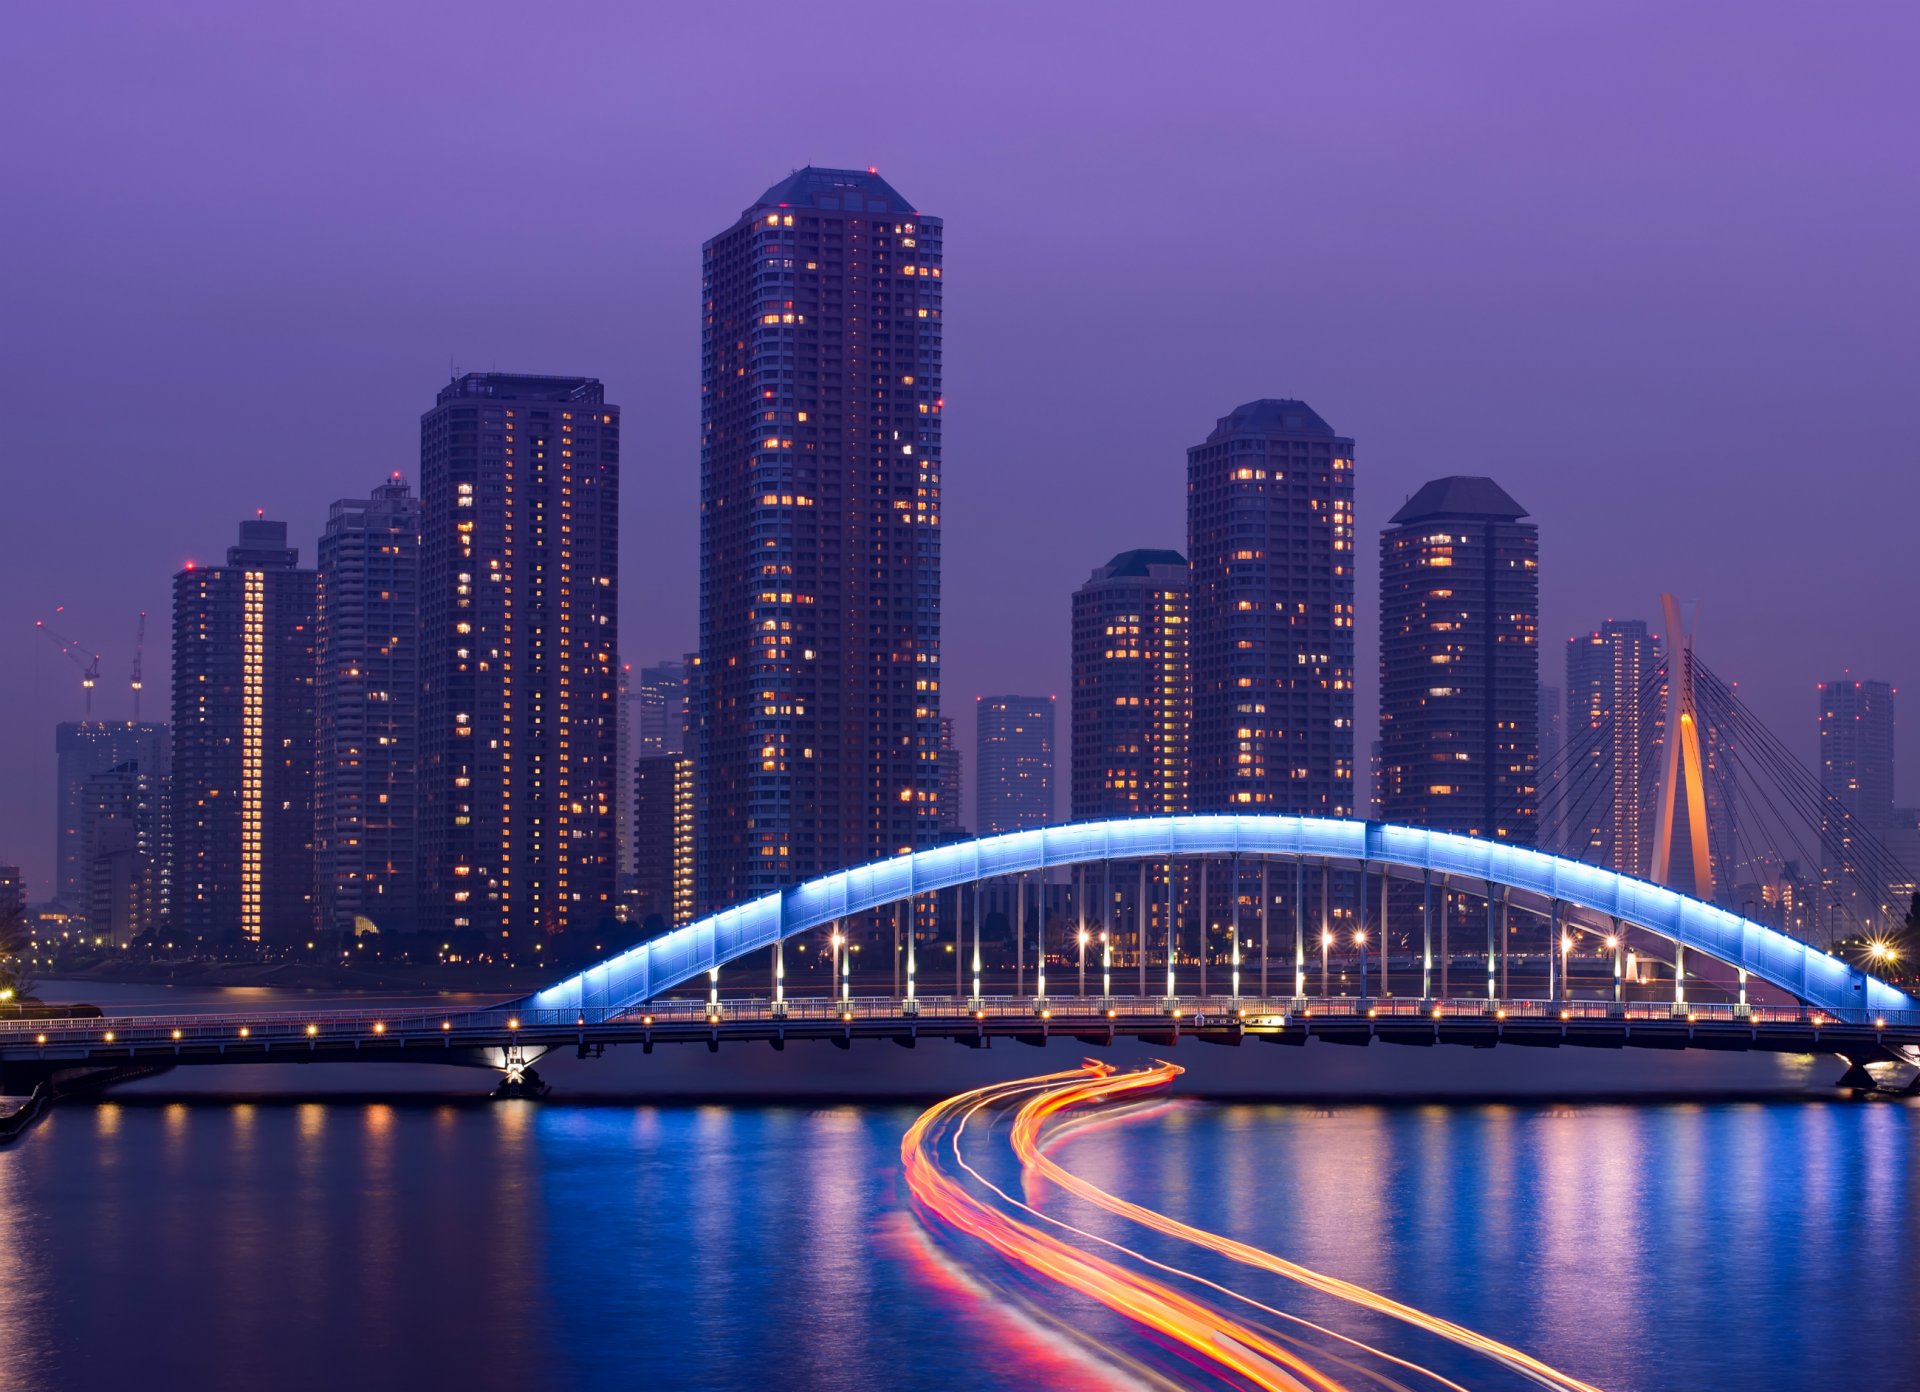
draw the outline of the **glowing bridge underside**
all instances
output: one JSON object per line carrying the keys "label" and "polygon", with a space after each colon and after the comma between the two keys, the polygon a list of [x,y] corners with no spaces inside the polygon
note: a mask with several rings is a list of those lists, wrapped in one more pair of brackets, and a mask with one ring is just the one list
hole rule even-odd
{"label": "glowing bridge underside", "polygon": [[1450,889],[1508,890],[1631,925],[1737,969],[1813,1007],[1834,1012],[1899,1012],[1920,1010],[1920,1001],[1837,958],[1738,914],[1653,883],[1540,851],[1431,830],[1353,820],[1265,814],[1155,816],[1052,826],[938,847],[832,873],[700,919],[607,960],[517,1003],[529,1009],[631,1009],[747,954],[844,919],[924,894],[1028,872],[1120,861],[1166,862],[1233,855],[1391,870],[1415,877],[1445,877]]}

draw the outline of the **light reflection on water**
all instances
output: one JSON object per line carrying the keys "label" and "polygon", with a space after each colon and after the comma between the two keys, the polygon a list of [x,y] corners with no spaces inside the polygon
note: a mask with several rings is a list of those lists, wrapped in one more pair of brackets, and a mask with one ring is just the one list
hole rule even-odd
{"label": "light reflection on water", "polygon": [[[0,1387],[547,1387],[1057,1387],[1110,1382],[1033,1324],[994,1307],[993,1284],[927,1251],[902,1207],[896,1149],[913,1107],[655,1107],[537,1104],[125,1101],[63,1107],[0,1160]],[[1910,1386],[1920,1347],[1902,1290],[1920,1254],[1913,1105],[1828,1103],[1299,1107],[1179,1102],[1125,1122],[1087,1126],[1059,1144],[1060,1161],[1108,1190],[1496,1335],[1615,1392],[1726,1384],[1757,1392],[1816,1384]],[[1120,1237],[1118,1219],[1087,1226]]]}

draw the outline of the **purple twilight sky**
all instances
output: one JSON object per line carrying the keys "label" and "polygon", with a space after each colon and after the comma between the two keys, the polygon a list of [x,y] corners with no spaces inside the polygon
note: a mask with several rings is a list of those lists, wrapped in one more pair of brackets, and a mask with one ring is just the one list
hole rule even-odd
{"label": "purple twilight sky", "polygon": [[[1068,595],[1095,565],[1129,546],[1184,545],[1184,450],[1236,403],[1297,394],[1358,441],[1363,756],[1372,726],[1375,534],[1405,495],[1432,475],[1489,472],[1531,509],[1542,530],[1545,679],[1559,683],[1564,637],[1609,615],[1655,617],[1662,587],[1701,601],[1701,654],[1811,759],[1815,680],[1847,668],[1920,690],[1915,638],[1920,179],[1915,176],[1917,10],[1908,3],[1012,5],[257,4],[17,6],[0,49],[5,282],[0,291],[0,854],[45,895],[52,854],[52,723],[79,715],[76,674],[31,628],[55,606],[107,661],[99,710],[123,718],[135,613],[150,610],[147,711],[165,716],[169,577],[185,558],[217,558],[254,507],[289,522],[308,562],[328,502],[417,467],[417,420],[452,367],[597,374],[624,411],[623,650],[636,663],[681,653],[696,640],[699,245],[795,165],[872,165],[947,227],[945,694],[971,750],[971,697],[990,690],[1059,692],[1065,743]],[[1920,800],[1920,739],[1901,750],[1901,800]]]}

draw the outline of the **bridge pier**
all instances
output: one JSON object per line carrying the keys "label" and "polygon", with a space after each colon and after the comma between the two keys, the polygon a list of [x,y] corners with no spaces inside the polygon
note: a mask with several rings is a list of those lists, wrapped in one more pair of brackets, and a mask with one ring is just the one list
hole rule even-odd
{"label": "bridge pier", "polygon": [[492,1096],[496,1098],[538,1098],[547,1094],[548,1086],[530,1065],[548,1051],[544,1048],[513,1045],[485,1051],[491,1056],[498,1056],[497,1066],[503,1077]]}

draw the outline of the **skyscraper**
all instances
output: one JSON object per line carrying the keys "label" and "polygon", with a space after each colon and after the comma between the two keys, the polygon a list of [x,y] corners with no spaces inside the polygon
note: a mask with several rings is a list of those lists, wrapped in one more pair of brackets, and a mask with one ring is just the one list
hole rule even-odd
{"label": "skyscraper", "polygon": [[318,546],[317,727],[314,834],[320,923],[327,929],[352,929],[361,917],[388,932],[416,927],[418,908],[417,853],[420,661],[420,508],[408,485],[396,474],[365,498],[334,502]]}
{"label": "skyscraper", "polygon": [[979,833],[987,835],[1045,825],[1054,819],[1055,698],[1005,695],[981,697],[976,702],[976,808]]}
{"label": "skyscraper", "polygon": [[774,185],[704,247],[700,658],[696,671],[699,902],[704,910],[743,901],[813,874],[892,855],[930,841],[935,833],[939,702],[942,229],[871,171],[805,168]]}
{"label": "skyscraper", "polygon": [[1590,633],[1568,639],[1566,661],[1566,739],[1565,778],[1572,784],[1557,797],[1565,853],[1632,875],[1646,876],[1651,872],[1663,687],[1660,644],[1645,622],[1608,620]]}
{"label": "skyscraper", "polygon": [[1189,580],[1186,559],[1175,550],[1136,549],[1121,553],[1095,571],[1073,596],[1072,813],[1074,820],[1181,812],[1188,806],[1188,746],[1191,717],[1189,681]]}
{"label": "skyscraper", "polygon": [[1835,936],[1887,929],[1889,919],[1903,916],[1907,903],[1892,904],[1893,876],[1885,872],[1885,848],[1894,833],[1894,690],[1887,682],[1842,678],[1820,684],[1818,693],[1819,771],[1824,798],[1820,830],[1822,849],[1822,907],[1829,933]]}
{"label": "skyscraper", "polygon": [[1269,399],[1247,403],[1222,419],[1205,442],[1188,450],[1188,551],[1191,585],[1193,715],[1191,805],[1194,811],[1258,810],[1348,817],[1354,810],[1354,447],[1302,401]]}
{"label": "skyscraper", "polygon": [[675,909],[677,802],[683,757],[675,754],[645,755],[636,760],[633,780],[635,804],[632,820],[635,859],[633,912],[643,924],[657,915],[662,925],[670,927],[682,922]]}
{"label": "skyscraper", "polygon": [[1427,482],[1395,513],[1380,538],[1380,808],[1384,820],[1530,846],[1535,836],[1538,747],[1538,536],[1524,509],[1490,478],[1455,476]]}
{"label": "skyscraper", "polygon": [[56,839],[54,899],[72,912],[84,913],[87,893],[81,855],[81,824],[82,792],[86,779],[120,765],[132,762],[155,777],[165,778],[171,771],[171,740],[166,724],[143,722],[80,721],[59,723],[55,731],[56,763]]}
{"label": "skyscraper", "polygon": [[298,568],[298,550],[287,545],[286,524],[262,519],[245,521],[223,567],[185,566],[173,580],[173,834],[172,909],[174,929],[189,936],[282,946],[310,935],[315,925],[314,779],[317,574]]}
{"label": "skyscraper", "polygon": [[963,810],[964,760],[955,737],[955,723],[952,717],[942,716],[939,722],[939,743],[937,752],[938,780],[938,813],[936,820],[939,836],[943,839],[957,839],[963,831]]}
{"label": "skyscraper", "polygon": [[434,931],[470,928],[532,948],[541,935],[573,928],[590,930],[612,913],[616,871],[617,639],[619,408],[606,403],[601,382],[584,377],[475,373],[451,381],[422,418],[422,479],[421,923]]}

